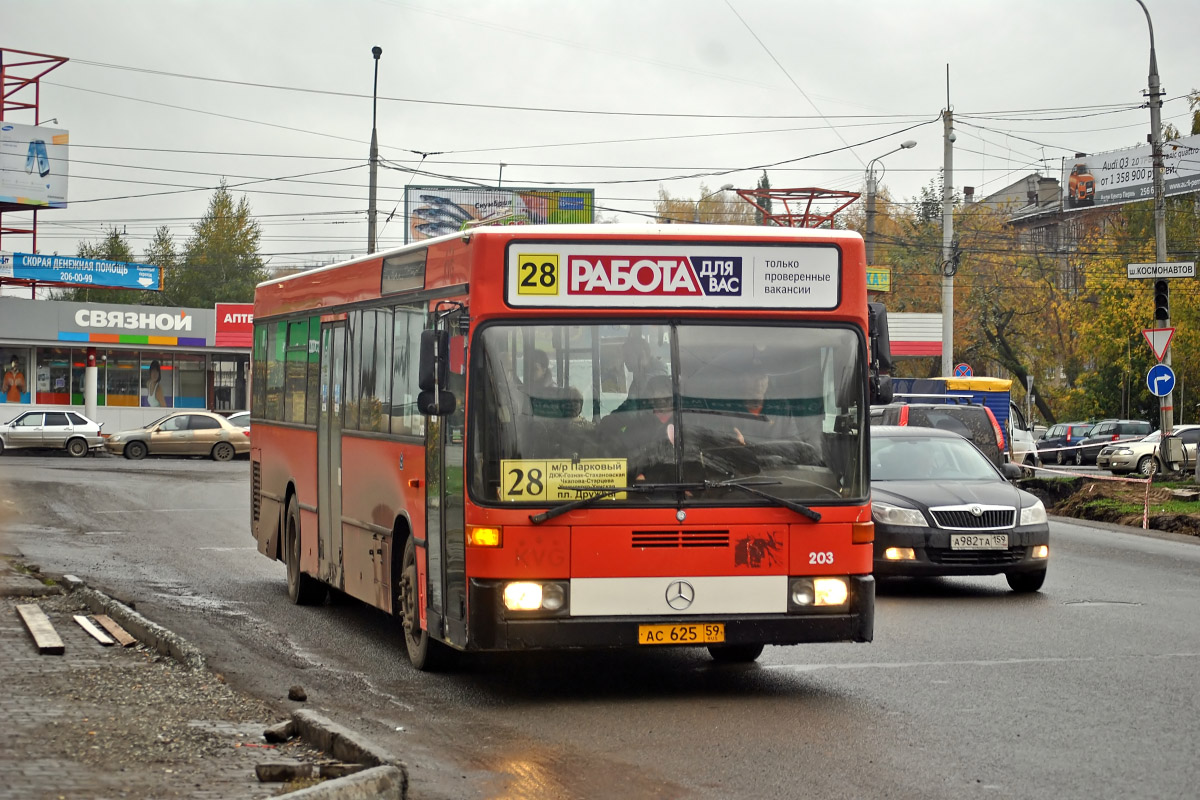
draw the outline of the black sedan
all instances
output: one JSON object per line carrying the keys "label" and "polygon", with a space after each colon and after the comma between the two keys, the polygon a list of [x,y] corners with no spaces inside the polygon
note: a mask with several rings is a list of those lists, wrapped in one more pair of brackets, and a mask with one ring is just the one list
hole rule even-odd
{"label": "black sedan", "polygon": [[950,576],[1003,574],[1015,592],[1037,592],[1043,584],[1047,570],[1049,531],[1045,507],[1037,497],[1010,484],[1009,477],[1019,477],[1019,467],[1010,464],[1011,475],[1000,471],[973,444],[957,434],[942,430],[914,427],[871,426],[872,489],[872,516],[875,524],[874,569],[877,576]]}

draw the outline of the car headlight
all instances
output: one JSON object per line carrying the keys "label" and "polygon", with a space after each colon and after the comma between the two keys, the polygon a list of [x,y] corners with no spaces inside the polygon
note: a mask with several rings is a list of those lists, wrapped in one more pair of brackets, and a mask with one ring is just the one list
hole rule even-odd
{"label": "car headlight", "polygon": [[900,526],[910,526],[927,527],[927,521],[919,510],[901,507],[877,501],[872,501],[872,517],[877,523]]}
{"label": "car headlight", "polygon": [[1046,511],[1042,501],[1038,500],[1031,506],[1022,507],[1020,518],[1020,526],[1045,523],[1047,519]]}
{"label": "car headlight", "polygon": [[1129,447],[1116,447],[1111,449],[1110,455],[1131,455],[1132,451]]}

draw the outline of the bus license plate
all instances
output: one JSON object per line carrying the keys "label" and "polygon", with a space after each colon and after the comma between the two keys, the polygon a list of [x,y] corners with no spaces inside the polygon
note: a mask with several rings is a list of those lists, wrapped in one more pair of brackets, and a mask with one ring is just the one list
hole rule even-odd
{"label": "bus license plate", "polygon": [[724,623],[699,623],[701,624],[639,625],[639,644],[646,645],[707,644],[725,642]]}
{"label": "bus license plate", "polygon": [[1008,550],[1009,542],[1008,534],[950,534],[950,550]]}

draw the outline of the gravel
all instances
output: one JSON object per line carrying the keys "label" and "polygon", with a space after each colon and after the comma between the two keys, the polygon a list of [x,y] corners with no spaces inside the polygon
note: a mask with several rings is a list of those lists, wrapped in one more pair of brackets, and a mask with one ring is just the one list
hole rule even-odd
{"label": "gravel", "polygon": [[[4,598],[6,622],[0,681],[13,708],[16,725],[0,731],[0,775],[23,764],[63,763],[55,785],[40,787],[51,796],[93,797],[163,798],[270,797],[310,784],[259,784],[254,765],[268,761],[289,760],[316,764],[332,761],[299,740],[269,746],[261,732],[286,718],[286,714],[228,687],[221,675],[187,667],[139,644],[128,648],[98,646],[71,617],[89,613],[82,601],[71,594],[30,599]],[[16,604],[35,601],[46,613],[68,648],[65,656],[40,656],[16,615]],[[11,796],[0,787],[0,799]]]}

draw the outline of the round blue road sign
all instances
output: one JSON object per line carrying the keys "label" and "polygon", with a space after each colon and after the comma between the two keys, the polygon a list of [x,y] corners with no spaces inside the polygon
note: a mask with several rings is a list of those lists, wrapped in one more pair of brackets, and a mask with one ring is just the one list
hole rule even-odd
{"label": "round blue road sign", "polygon": [[971,366],[965,363],[960,363],[955,366],[954,371],[954,377],[973,377],[973,372]]}
{"label": "round blue road sign", "polygon": [[1147,385],[1152,394],[1159,397],[1165,396],[1171,393],[1175,384],[1175,375],[1170,366],[1160,363],[1152,367],[1148,372],[1146,380]]}

